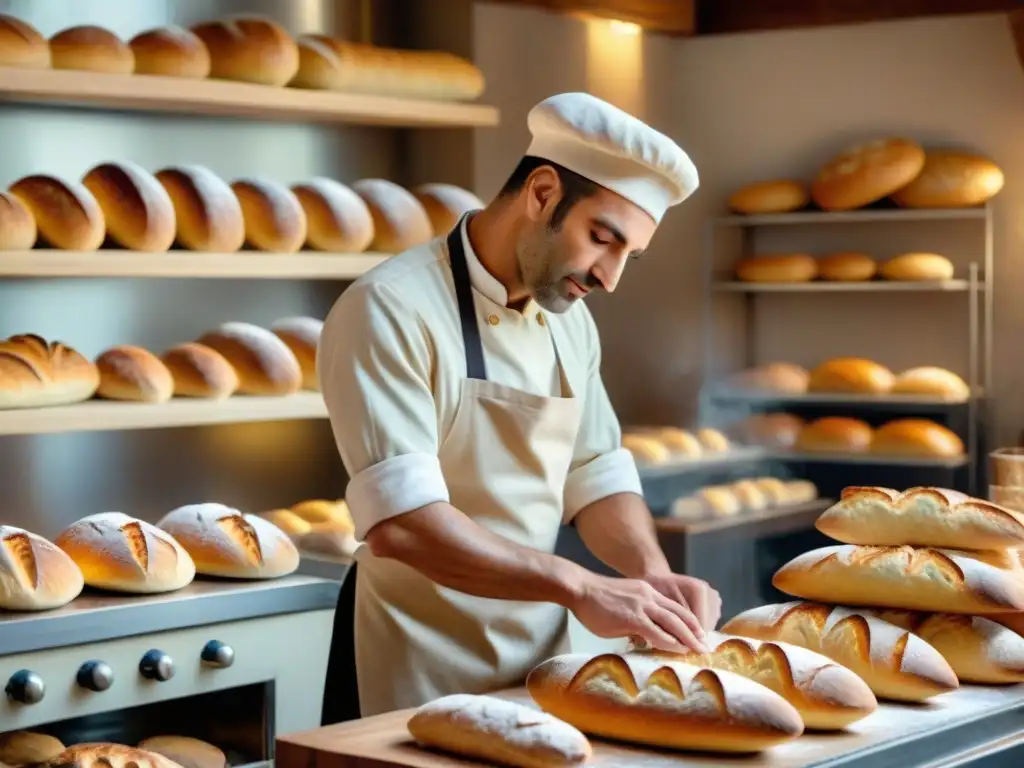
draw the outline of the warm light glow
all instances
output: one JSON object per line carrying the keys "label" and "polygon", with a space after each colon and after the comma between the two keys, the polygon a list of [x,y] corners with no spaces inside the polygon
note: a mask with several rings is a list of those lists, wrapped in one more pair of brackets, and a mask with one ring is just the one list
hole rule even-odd
{"label": "warm light glow", "polygon": [[610,30],[615,34],[625,36],[633,36],[638,35],[641,31],[641,27],[635,23],[616,20],[612,20],[608,22]]}
{"label": "warm light glow", "polygon": [[590,18],[585,21],[587,32],[586,60],[587,66],[587,91],[635,115],[642,116],[645,111],[645,91],[643,58],[644,50],[644,40],[637,25],[619,21],[610,21],[606,19]]}

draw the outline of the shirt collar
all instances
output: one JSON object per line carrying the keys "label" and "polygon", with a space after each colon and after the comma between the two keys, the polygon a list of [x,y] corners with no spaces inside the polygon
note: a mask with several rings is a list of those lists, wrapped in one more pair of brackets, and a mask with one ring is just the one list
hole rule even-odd
{"label": "shirt collar", "polygon": [[507,290],[501,282],[489,272],[479,260],[470,242],[467,223],[469,217],[463,217],[460,227],[460,232],[471,282],[473,287],[491,301],[503,307],[508,304],[508,295]]}

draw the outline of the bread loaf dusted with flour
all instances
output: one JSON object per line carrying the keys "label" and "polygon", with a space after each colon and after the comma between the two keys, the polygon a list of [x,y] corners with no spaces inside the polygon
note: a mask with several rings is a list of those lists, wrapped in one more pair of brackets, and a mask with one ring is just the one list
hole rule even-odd
{"label": "bread loaf dusted with flour", "polygon": [[107,234],[120,246],[130,250],[149,252],[162,252],[168,250],[174,242],[176,231],[175,210],[168,192],[153,175],[134,163],[122,162],[100,164],[88,171],[81,181],[92,194],[102,210]]}
{"label": "bread loaf dusted with flour", "polygon": [[300,364],[285,342],[270,331],[252,324],[240,322],[229,322],[205,334],[196,341],[218,352],[232,365],[238,375],[239,381],[237,392],[243,394],[276,396],[292,394],[300,389],[303,379]]}
{"label": "bread loaf dusted with flour", "polygon": [[877,701],[870,688],[857,674],[827,657],[799,646],[783,642],[765,641],[710,632],[703,639],[710,653],[673,653],[653,650],[637,651],[640,655],[659,658],[670,658],[686,664],[731,672],[759,683],[776,692],[796,708],[807,728],[821,730],[838,730],[864,718],[877,708]]}
{"label": "bread loaf dusted with flour", "polygon": [[861,677],[879,698],[902,701],[920,701],[958,688],[958,680],[950,665],[937,650],[915,634],[880,619],[871,610],[856,610],[809,602],[789,602],[763,606],[740,613],[723,625],[722,632],[768,641],[788,642],[821,654],[851,670]]}
{"label": "bread loaf dusted with flour", "polygon": [[25,408],[70,404],[87,400],[95,394],[100,382],[99,371],[95,365],[76,351],[60,342],[48,343],[39,336],[24,333],[0,342],[0,409]]}
{"label": "bread loaf dusted with flour", "polygon": [[353,191],[362,198],[371,213],[374,229],[374,238],[370,246],[371,250],[387,253],[397,254],[417,245],[425,243],[432,239],[433,233],[431,222],[426,210],[413,194],[402,187],[388,180],[371,178],[358,181],[352,185]]}
{"label": "bread loaf dusted with flour", "polygon": [[915,140],[901,137],[886,137],[851,146],[840,152],[822,167],[811,185],[811,198],[822,209],[828,211],[840,211],[857,209],[882,199],[898,191],[914,180],[922,170],[925,162],[925,151]]}
{"label": "bread loaf dusted with flour", "polygon": [[323,326],[323,321],[313,317],[291,317],[278,319],[272,324],[271,329],[289,348],[298,360],[303,376],[302,389],[320,391],[320,386],[316,367],[317,349]]}
{"label": "bread loaf dusted with flour", "polygon": [[286,534],[271,523],[255,515],[244,515],[238,510],[216,503],[204,503],[184,506],[170,512],[157,523],[157,527],[169,534],[187,551],[195,563],[197,572],[204,575],[252,579],[275,578],[292,573],[299,565],[298,551]]}
{"label": "bread loaf dusted with flour", "polygon": [[299,250],[307,239],[307,221],[305,212],[298,199],[290,189],[272,180],[261,178],[246,178],[233,181],[231,187],[241,206],[245,225],[246,242],[252,249],[281,253],[293,253]]}
{"label": "bread loaf dusted with flour", "polygon": [[987,550],[1024,547],[1024,516],[1007,508],[948,489],[932,487],[915,487],[902,492],[890,488],[851,486],[843,490],[839,501],[824,512],[814,523],[819,531],[840,542],[859,545],[944,547],[968,550]]}
{"label": "bread loaf dusted with flour", "polygon": [[1007,612],[1024,610],[1024,572],[1018,560],[993,554],[977,555],[947,549],[840,545],[819,548],[796,557],[777,571],[772,584],[783,593],[810,600],[849,605],[887,607],[919,611],[965,613]]}
{"label": "bread loaf dusted with flour", "polygon": [[[84,586],[83,576],[79,568],[65,552],[49,541],[37,535],[16,527],[0,525],[0,609],[6,610],[29,611],[53,609],[67,604],[80,594]],[[0,761],[11,764],[9,760],[2,760],[3,752],[0,747]]]}
{"label": "bread loaf dusted with flour", "polygon": [[442,183],[428,183],[417,187],[412,191],[426,211],[430,219],[434,236],[446,236],[455,226],[461,217],[467,212],[484,208],[485,204],[476,194],[455,185]]}
{"label": "bread loaf dusted with flour", "polygon": [[328,178],[316,177],[295,185],[291,188],[306,214],[307,222],[307,247],[315,250],[338,253],[359,253],[365,251],[374,240],[374,221],[366,202],[347,185]]}
{"label": "bread loaf dusted with flour", "polygon": [[237,372],[222,354],[207,346],[193,342],[189,342],[172,347],[165,352],[161,359],[170,372],[174,382],[174,396],[180,396],[218,399],[230,396],[236,391],[239,385],[239,378]]}
{"label": "bread loaf dusted with flour", "polygon": [[97,394],[106,399],[155,403],[162,403],[170,400],[174,392],[174,380],[169,370],[157,356],[141,347],[129,345],[119,345],[105,351],[95,360],[101,379]]}
{"label": "bread loaf dusted with flour", "polygon": [[207,168],[195,164],[162,169],[154,175],[170,196],[175,211],[176,231],[176,243],[184,249],[217,253],[230,253],[238,251],[243,245],[246,233],[243,213],[240,202],[228,184]]}
{"label": "bread loaf dusted with flour", "polygon": [[99,768],[182,768],[179,765],[159,754],[118,744],[102,743],[84,743],[67,748],[58,755],[43,763],[35,768]]}
{"label": "bread loaf dusted with flour", "polygon": [[419,707],[409,720],[407,726],[411,735],[422,745],[482,761],[521,768],[555,768],[584,764],[591,757],[592,749],[588,739],[576,728],[546,713],[524,704],[489,696],[454,694],[437,699]]}
{"label": "bread loaf dusted with flour", "polygon": [[103,212],[97,200],[86,186],[76,181],[70,181],[47,175],[38,174],[23,177],[10,186],[9,192],[19,199],[30,211],[36,223],[38,237],[42,245],[63,250],[95,251],[103,244],[106,228]]}
{"label": "bread loaf dusted with flour", "polygon": [[196,572],[195,565],[186,551],[168,534],[153,525],[118,512],[108,512],[86,516],[62,531],[54,542],[71,557],[82,571],[86,585],[118,592],[145,594],[169,592],[185,587],[193,580]]}
{"label": "bread loaf dusted with flour", "polygon": [[731,672],[711,670],[661,658],[612,654],[566,654],[549,659],[532,670],[525,683],[528,691],[540,708],[592,735],[658,747],[733,753],[752,753],[794,739],[803,732],[803,723],[797,710],[781,696],[763,686]]}
{"label": "bread loaf dusted with flour", "polygon": [[1024,637],[991,619],[975,616],[890,610],[881,610],[876,613],[883,620],[912,632],[933,646],[949,663],[961,682],[990,684],[1005,683],[1016,683],[1024,681]]}

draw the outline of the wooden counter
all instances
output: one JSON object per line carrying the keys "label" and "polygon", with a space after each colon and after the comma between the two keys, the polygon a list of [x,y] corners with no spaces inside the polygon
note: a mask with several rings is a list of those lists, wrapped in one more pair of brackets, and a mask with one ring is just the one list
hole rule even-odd
{"label": "wooden counter", "polygon": [[[828,734],[807,733],[795,741],[754,756],[713,756],[643,750],[592,740],[594,751],[593,768],[817,768],[841,766],[864,768],[888,768],[892,766],[943,765],[954,755],[970,760],[974,755],[988,755],[994,750],[1024,750],[1024,685],[992,688],[968,686],[934,699],[932,703],[918,706],[882,704],[876,712],[845,732]],[[277,740],[275,768],[479,768],[482,764],[427,752],[413,743],[405,727],[412,710],[405,710],[334,726],[283,736]],[[495,694],[526,703],[532,702],[523,688]]]}

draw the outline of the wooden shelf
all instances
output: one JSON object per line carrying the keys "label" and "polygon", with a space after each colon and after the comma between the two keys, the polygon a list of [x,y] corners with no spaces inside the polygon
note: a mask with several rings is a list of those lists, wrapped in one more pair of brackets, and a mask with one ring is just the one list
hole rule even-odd
{"label": "wooden shelf", "polygon": [[86,252],[40,249],[40,250],[0,252],[0,277],[131,277],[156,278],[310,279],[354,279],[386,260],[389,255],[376,253],[334,254],[306,251],[293,254],[279,254],[251,251],[224,254],[181,251],[153,253],[113,250]]}
{"label": "wooden shelf", "polygon": [[0,436],[183,427],[236,423],[315,419],[327,418],[326,407],[320,393],[302,392],[290,396],[278,397],[235,396],[224,400],[177,398],[163,404],[150,404],[96,400],[73,405],[41,408],[0,410]]}
{"label": "wooden shelf", "polygon": [[819,515],[835,503],[834,499],[820,498],[806,503],[781,505],[762,510],[742,512],[734,515],[722,516],[708,515],[704,517],[692,519],[674,517],[670,515],[655,518],[655,525],[660,533],[695,535],[741,527],[749,530],[750,537],[763,535],[765,528],[777,525],[779,521],[787,518],[801,520],[804,525],[812,525]]}
{"label": "wooden shelf", "polygon": [[753,227],[783,225],[833,224],[932,221],[943,220],[984,220],[988,214],[988,207],[977,207],[953,209],[863,209],[843,212],[805,211],[777,214],[749,215],[733,215],[717,217],[713,220],[718,226],[739,227]]}
{"label": "wooden shelf", "polygon": [[[901,408],[905,407],[944,408],[961,406],[966,404],[969,400],[951,400],[919,395],[886,394],[880,395],[845,393],[783,393],[731,390],[725,389],[711,395],[711,399],[721,403],[799,405],[836,405],[871,406]],[[976,396],[980,398],[983,394],[980,390]]]}
{"label": "wooden shelf", "polygon": [[747,462],[756,462],[764,459],[768,456],[768,452],[760,448],[752,447],[736,447],[726,452],[718,454],[712,454],[699,458],[681,459],[658,464],[643,464],[638,462],[638,470],[642,479],[651,479],[678,475]]}
{"label": "wooden shelf", "polygon": [[37,104],[209,116],[246,118],[270,121],[358,124],[397,127],[492,127],[499,124],[499,110],[486,105],[390,97],[365,94],[282,88],[219,80],[198,80],[147,75],[121,75],[65,70],[38,70],[0,67],[0,101],[29,104]]}
{"label": "wooden shelf", "polygon": [[770,453],[770,458],[781,461],[790,462],[844,464],[868,464],[907,467],[926,467],[953,469],[966,465],[968,461],[968,456],[947,457],[909,456],[894,456],[871,453],[853,453],[797,452],[779,451]]}
{"label": "wooden shelf", "polygon": [[[760,283],[725,280],[713,283],[713,290],[720,292],[747,293],[775,293],[796,292],[807,293],[822,292],[826,293],[845,292],[961,292],[969,290],[971,282],[965,278],[939,281],[902,281],[872,280],[859,282],[829,281],[818,281],[783,283]],[[983,284],[979,282],[978,288],[983,290]]]}

